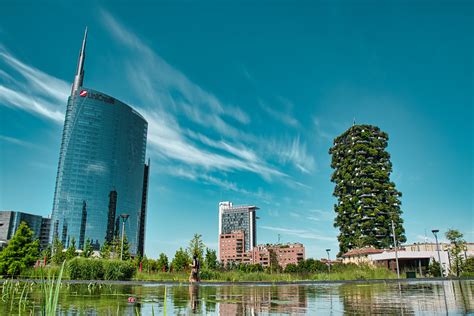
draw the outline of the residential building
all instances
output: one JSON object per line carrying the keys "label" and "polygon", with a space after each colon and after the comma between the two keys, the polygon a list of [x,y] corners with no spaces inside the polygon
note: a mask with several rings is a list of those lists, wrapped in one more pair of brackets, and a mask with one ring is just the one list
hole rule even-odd
{"label": "residential building", "polygon": [[219,243],[219,250],[220,260],[225,266],[230,262],[239,263],[243,262],[245,252],[244,250],[245,238],[245,234],[243,230],[239,230],[237,231],[233,231],[228,234],[220,234]]}
{"label": "residential building", "polygon": [[233,206],[232,202],[219,202],[219,236],[223,234],[230,234],[236,231],[243,231],[244,235],[244,252],[249,251],[256,246],[257,235],[256,222],[256,212],[259,208],[253,205]]}
{"label": "residential building", "polygon": [[79,249],[83,248],[86,239],[90,239],[94,249],[98,250],[104,241],[121,234],[122,225],[118,224],[121,214],[129,214],[128,219],[125,224],[125,232],[133,255],[143,252],[149,165],[145,164],[147,133],[147,122],[135,109],[113,97],[98,91],[83,87],[86,38],[87,40],[87,28],[80,52],[77,70],[72,87],[71,94],[68,99],[61,145],[53,204],[49,242],[58,237],[67,246],[74,238]]}
{"label": "residential building", "polygon": [[335,139],[333,146],[329,151],[332,156],[331,167],[335,170],[330,180],[335,183],[333,195],[339,200],[335,207],[335,226],[339,228],[339,245],[340,255],[352,249],[367,247],[372,247],[378,249],[385,249],[393,246],[393,237],[392,222],[398,242],[405,242],[406,240],[403,224],[400,198],[401,194],[396,188],[390,177],[392,170],[392,164],[390,160],[390,155],[386,150],[388,143],[388,134],[382,131],[378,127],[370,125],[354,125]]}
{"label": "residential building", "polygon": [[13,211],[3,210],[5,211],[0,211],[0,243],[5,244],[12,238],[18,229],[21,222],[25,222],[33,232],[35,238],[40,240],[40,248],[44,249],[48,246],[48,237],[50,226],[50,218],[46,218],[39,215],[30,214],[25,212]]}
{"label": "residential building", "polygon": [[273,254],[279,266],[280,266],[284,269],[288,264],[298,264],[300,261],[305,260],[305,249],[302,243],[289,243],[287,244],[275,244],[259,245],[251,251],[251,262],[254,264],[260,264],[264,267],[270,266]]}

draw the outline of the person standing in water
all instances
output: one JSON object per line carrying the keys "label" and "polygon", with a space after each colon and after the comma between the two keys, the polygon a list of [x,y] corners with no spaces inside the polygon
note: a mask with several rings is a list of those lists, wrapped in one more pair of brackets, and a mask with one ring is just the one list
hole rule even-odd
{"label": "person standing in water", "polygon": [[194,254],[191,266],[191,273],[189,278],[189,282],[193,283],[194,282],[198,282],[200,281],[199,276],[200,263],[196,254],[195,256]]}

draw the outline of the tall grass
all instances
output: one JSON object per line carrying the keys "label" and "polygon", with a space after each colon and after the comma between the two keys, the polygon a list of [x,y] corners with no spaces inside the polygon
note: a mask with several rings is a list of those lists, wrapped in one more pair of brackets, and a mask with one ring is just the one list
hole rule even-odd
{"label": "tall grass", "polygon": [[[384,268],[367,266],[363,265],[359,266],[353,265],[347,265],[334,270],[330,273],[325,272],[315,273],[275,273],[271,274],[266,272],[254,272],[232,271],[216,271],[203,269],[200,274],[201,280],[211,282],[292,282],[299,281],[322,280],[320,281],[328,280],[332,281],[339,280],[359,280],[382,279],[389,279],[396,278],[396,274]],[[189,275],[184,272],[162,272],[152,273],[140,272],[135,275],[135,280],[152,281],[164,281],[187,282]]]}
{"label": "tall grass", "polygon": [[42,293],[42,309],[41,311],[43,316],[55,316],[57,311],[59,295],[65,263],[64,261],[60,270],[57,279],[55,279],[55,274],[48,273],[48,278],[46,281],[43,274],[41,285]]}

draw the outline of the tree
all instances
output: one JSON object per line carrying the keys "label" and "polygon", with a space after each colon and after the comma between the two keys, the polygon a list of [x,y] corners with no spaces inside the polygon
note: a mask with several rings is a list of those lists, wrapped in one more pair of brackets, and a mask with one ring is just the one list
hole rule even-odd
{"label": "tree", "polygon": [[118,258],[122,258],[122,260],[129,260],[131,257],[130,248],[127,237],[125,234],[123,241],[123,254],[121,257],[122,249],[122,243],[121,241],[116,244],[118,249],[117,250]]}
{"label": "tree", "polygon": [[375,126],[367,125],[354,125],[334,140],[334,146],[328,151],[332,156],[331,167],[335,170],[330,180],[335,183],[333,195],[338,198],[338,202],[334,207],[336,215],[334,226],[339,228],[340,233],[338,237],[340,253],[344,253],[351,249],[369,246],[382,249],[394,246],[391,225],[393,219],[397,240],[401,243],[406,241],[405,233],[401,216],[400,200],[401,194],[395,187],[394,183],[390,181],[390,175],[392,171],[392,165],[390,161],[390,154],[385,150],[388,143],[388,135]]}
{"label": "tree", "polygon": [[463,238],[463,234],[457,230],[453,229],[449,229],[445,234],[446,238],[451,242],[450,254],[451,262],[455,272],[458,277],[462,271],[463,263],[462,257],[461,255],[463,251],[465,246],[465,241],[461,238]]}
{"label": "tree", "polygon": [[28,268],[34,265],[40,253],[39,248],[39,241],[34,238],[34,233],[25,222],[21,222],[15,234],[6,247],[0,253],[0,274],[7,274],[13,276],[18,275]]}
{"label": "tree", "polygon": [[427,269],[428,274],[434,277],[440,277],[441,275],[440,267],[440,263],[437,261],[433,259],[430,263]]}
{"label": "tree", "polygon": [[46,259],[46,263],[49,264],[51,260],[52,249],[51,245],[48,244],[46,248],[42,250],[40,255],[40,259],[44,260],[45,257]]}
{"label": "tree", "polygon": [[70,245],[67,249],[65,254],[66,260],[70,260],[76,256],[76,253],[75,238],[73,237],[70,243]]}
{"label": "tree", "polygon": [[59,265],[63,263],[66,258],[64,251],[63,253],[64,247],[61,241],[56,237],[55,237],[53,241],[53,254],[51,260],[54,264]]}
{"label": "tree", "polygon": [[289,263],[291,264],[287,264],[284,270],[285,273],[294,273],[298,272],[298,268],[296,264]]}
{"label": "tree", "polygon": [[189,255],[186,251],[181,248],[179,248],[176,252],[171,264],[173,271],[183,271],[188,269],[190,264],[191,264],[191,259]]}
{"label": "tree", "polygon": [[203,263],[203,258],[205,246],[202,240],[202,235],[198,234],[194,234],[193,238],[190,242],[187,250],[190,257],[197,256],[199,261]]}
{"label": "tree", "polygon": [[105,241],[101,247],[100,250],[100,254],[101,258],[106,259],[110,259],[111,255],[112,248],[110,244],[106,241]]}
{"label": "tree", "polygon": [[205,263],[205,267],[208,269],[212,270],[216,270],[218,265],[216,251],[212,249],[206,248]]}
{"label": "tree", "polygon": [[269,269],[270,267],[270,273],[277,272],[278,272],[282,269],[281,268],[279,264],[276,252],[272,249],[269,249],[270,261],[269,259],[270,263]]}
{"label": "tree", "polygon": [[164,253],[160,253],[159,257],[157,261],[157,270],[160,271],[165,272],[169,270],[169,267],[168,258]]}
{"label": "tree", "polygon": [[88,258],[92,255],[93,251],[93,248],[91,244],[90,239],[87,239],[82,253],[81,256],[87,258]]}
{"label": "tree", "polygon": [[465,261],[462,268],[463,274],[462,274],[463,276],[474,277],[474,257],[468,257]]}

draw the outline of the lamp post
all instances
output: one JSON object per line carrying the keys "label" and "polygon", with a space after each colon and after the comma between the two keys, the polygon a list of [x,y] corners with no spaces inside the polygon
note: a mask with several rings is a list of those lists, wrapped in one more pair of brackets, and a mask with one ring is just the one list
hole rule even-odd
{"label": "lamp post", "polygon": [[125,223],[129,217],[129,214],[121,214],[120,216],[122,219],[122,230],[121,247],[121,253],[120,260],[124,259],[123,258],[123,251],[124,239]]}
{"label": "lamp post", "polygon": [[393,236],[393,240],[395,252],[396,263],[397,275],[398,280],[400,277],[399,267],[398,254],[397,244],[396,237],[395,228],[393,219],[392,218],[391,223]]}
{"label": "lamp post", "polygon": [[433,229],[432,232],[434,234],[436,242],[436,248],[437,250],[439,263],[441,276],[441,277],[445,276],[443,274],[443,270],[441,262],[440,253],[440,251],[438,241],[437,234],[439,231],[439,229]]}
{"label": "lamp post", "polygon": [[326,250],[328,257],[328,271],[330,274],[331,268],[330,257],[330,253],[331,249],[326,249]]}

